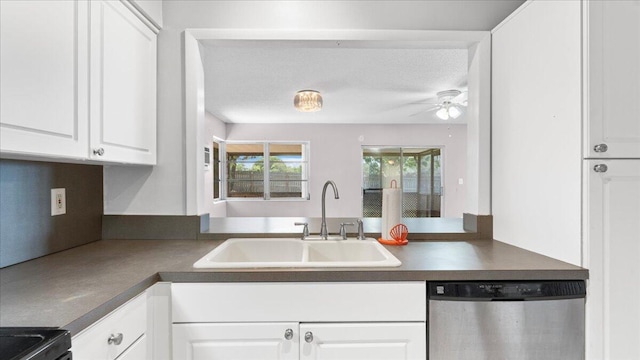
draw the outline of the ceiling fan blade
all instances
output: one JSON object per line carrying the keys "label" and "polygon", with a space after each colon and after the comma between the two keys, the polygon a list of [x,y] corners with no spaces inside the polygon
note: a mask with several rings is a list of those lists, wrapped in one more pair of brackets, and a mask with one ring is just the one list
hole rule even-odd
{"label": "ceiling fan blade", "polygon": [[468,98],[468,91],[463,91],[463,92],[451,100],[451,102],[462,106],[467,106]]}
{"label": "ceiling fan blade", "polygon": [[409,103],[405,105],[413,105],[430,106],[439,106],[442,104],[435,102],[416,102],[412,103]]}
{"label": "ceiling fan blade", "polygon": [[410,116],[415,116],[423,113],[430,112],[431,112],[440,108],[442,107],[438,105],[438,106],[431,107],[426,109],[424,109],[416,113],[409,115]]}

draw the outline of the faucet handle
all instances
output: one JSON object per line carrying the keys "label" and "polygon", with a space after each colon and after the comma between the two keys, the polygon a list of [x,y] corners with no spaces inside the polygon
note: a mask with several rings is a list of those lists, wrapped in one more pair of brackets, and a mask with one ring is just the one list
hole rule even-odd
{"label": "faucet handle", "polygon": [[346,226],[351,226],[356,225],[352,222],[347,222],[349,223],[341,223],[340,226],[340,234],[343,240],[346,240],[347,238]]}
{"label": "faucet handle", "polygon": [[366,238],[364,234],[363,225],[363,221],[362,219],[358,219],[357,222],[358,230],[358,234],[357,239],[360,240],[365,240]]}
{"label": "faucet handle", "polygon": [[308,222],[295,222],[294,225],[297,226],[304,226],[301,238],[303,240],[307,237],[309,236]]}

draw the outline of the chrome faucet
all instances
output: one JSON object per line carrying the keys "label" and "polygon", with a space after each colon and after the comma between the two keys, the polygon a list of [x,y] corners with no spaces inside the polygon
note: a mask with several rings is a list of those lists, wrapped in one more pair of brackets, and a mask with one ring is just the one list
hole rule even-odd
{"label": "chrome faucet", "polygon": [[327,225],[326,223],[325,202],[326,192],[328,185],[331,185],[333,189],[335,199],[339,199],[338,190],[336,184],[332,180],[328,180],[324,185],[322,193],[322,213],[321,230],[320,234],[321,238],[326,240],[328,237]]}

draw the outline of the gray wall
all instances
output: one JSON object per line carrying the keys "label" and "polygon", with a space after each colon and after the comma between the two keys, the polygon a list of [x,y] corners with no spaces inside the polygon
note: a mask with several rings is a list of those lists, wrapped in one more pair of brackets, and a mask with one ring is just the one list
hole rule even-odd
{"label": "gray wall", "polygon": [[[95,241],[101,238],[103,203],[103,170],[102,166],[22,161],[1,159],[0,164],[0,268]],[[51,217],[50,192],[51,188],[66,188],[67,214]]]}

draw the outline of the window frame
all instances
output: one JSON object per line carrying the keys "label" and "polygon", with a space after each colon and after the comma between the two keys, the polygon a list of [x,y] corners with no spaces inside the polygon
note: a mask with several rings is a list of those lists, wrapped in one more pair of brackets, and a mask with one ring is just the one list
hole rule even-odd
{"label": "window frame", "polygon": [[[247,201],[306,201],[310,200],[309,184],[311,180],[310,161],[310,141],[275,141],[267,140],[263,141],[249,140],[218,140],[219,148],[219,157],[218,161],[220,169],[220,199],[213,201],[236,201],[240,202]],[[263,193],[262,197],[232,197],[228,196],[228,174],[227,145],[232,145],[234,144],[263,145],[263,151]],[[271,197],[271,179],[270,169],[271,165],[270,156],[271,158],[270,146],[275,144],[290,145],[300,145],[302,149],[301,172],[301,197]]]}

